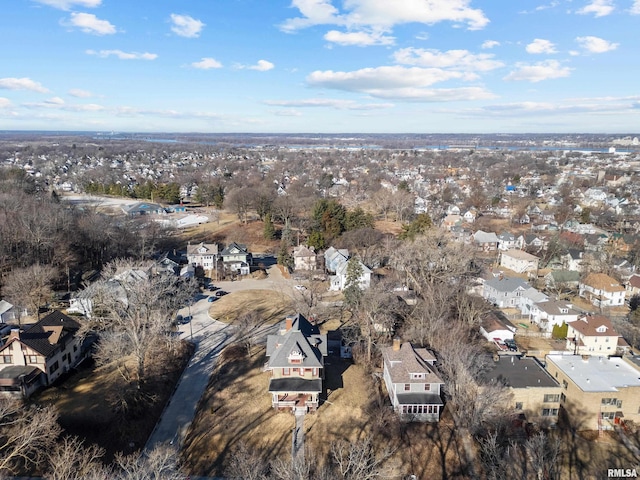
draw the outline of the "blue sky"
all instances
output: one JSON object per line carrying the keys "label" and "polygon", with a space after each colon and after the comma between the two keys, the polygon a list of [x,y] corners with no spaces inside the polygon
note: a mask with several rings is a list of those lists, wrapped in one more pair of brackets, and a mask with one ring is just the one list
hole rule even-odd
{"label": "blue sky", "polygon": [[88,0],[12,0],[4,2],[0,23],[0,130],[81,130],[151,132],[291,132],[450,133],[547,132],[638,133],[640,119],[640,0]]}

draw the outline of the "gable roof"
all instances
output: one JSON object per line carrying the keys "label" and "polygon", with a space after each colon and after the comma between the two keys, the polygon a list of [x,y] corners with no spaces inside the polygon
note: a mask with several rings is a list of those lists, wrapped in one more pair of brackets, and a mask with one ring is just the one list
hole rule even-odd
{"label": "gable roof", "polygon": [[609,318],[601,315],[586,315],[573,322],[569,323],[569,326],[584,336],[594,336],[599,337],[610,336],[618,336],[618,335]]}
{"label": "gable roof", "polygon": [[605,291],[610,292],[619,292],[625,290],[618,281],[608,275],[601,273],[590,273],[587,277],[582,283],[586,285],[590,286],[596,289]]}
{"label": "gable roof", "polygon": [[634,273],[629,279],[629,285],[632,287],[636,288],[640,288],[640,275],[635,275]]}
{"label": "gable roof", "polygon": [[[209,243],[205,244],[203,241],[198,244],[194,245],[188,244],[187,249],[187,255],[208,254],[217,254],[219,250],[218,243]],[[200,253],[203,248],[204,252]]]}
{"label": "gable roof", "polygon": [[[428,362],[435,362],[435,357],[426,348],[415,348],[408,342],[400,345],[399,350],[394,350],[393,346],[385,347],[382,351],[384,361],[393,383],[444,383]],[[411,377],[411,373],[421,373],[425,374],[425,378],[416,379]]]}
{"label": "gable roof", "polygon": [[316,255],[315,250],[314,252],[313,247],[310,248],[304,245],[300,245],[296,247],[295,247],[293,251],[293,256],[296,257],[315,257]]}
{"label": "gable roof", "polygon": [[488,286],[500,292],[512,292],[520,288],[524,290],[529,288],[529,284],[521,278],[515,277],[510,277],[503,276],[499,277],[495,277],[485,281],[485,286]]}
{"label": "gable roof", "polygon": [[[292,366],[289,359],[292,354],[298,353],[302,355],[302,363],[292,365],[306,367],[321,367],[325,364],[323,357],[327,355],[327,339],[325,334],[320,334],[318,328],[310,324],[306,318],[300,314],[296,314],[295,316],[287,318],[284,323],[285,327],[277,334],[268,336],[266,354],[269,359],[268,363],[270,368],[282,368]],[[288,331],[286,328],[290,325]]]}
{"label": "gable roof", "polygon": [[26,346],[46,357],[50,356],[56,349],[66,338],[74,336],[81,326],[77,321],[66,315],[58,311],[54,311],[46,316],[38,322],[27,329],[19,333],[19,336],[9,340],[5,346],[14,341],[19,341]]}
{"label": "gable roof", "polygon": [[[223,256],[236,255],[240,253],[248,254],[248,250],[246,245],[237,243],[235,242],[231,242],[226,248],[222,250],[220,254]],[[233,253],[232,250],[238,250],[238,252]]]}

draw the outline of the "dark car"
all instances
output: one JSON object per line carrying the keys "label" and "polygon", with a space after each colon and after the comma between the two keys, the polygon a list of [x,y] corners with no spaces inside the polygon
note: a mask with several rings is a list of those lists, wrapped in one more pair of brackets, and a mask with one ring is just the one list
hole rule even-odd
{"label": "dark car", "polygon": [[209,296],[208,298],[208,302],[211,302],[209,303],[216,301],[218,298],[214,296]]}
{"label": "dark car", "polygon": [[514,340],[510,339],[506,339],[505,338],[504,343],[510,351],[517,351],[518,349],[517,345]]}
{"label": "dark car", "polygon": [[209,285],[208,290],[213,292],[214,291],[219,290],[219,287],[213,285]]}
{"label": "dark car", "polygon": [[228,292],[221,290],[217,290],[215,293],[216,296],[219,297],[226,295]]}

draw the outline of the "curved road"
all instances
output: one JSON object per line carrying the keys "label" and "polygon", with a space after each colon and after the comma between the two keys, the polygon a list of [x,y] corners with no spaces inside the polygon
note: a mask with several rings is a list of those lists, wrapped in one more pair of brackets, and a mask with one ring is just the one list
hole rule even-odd
{"label": "curved road", "polygon": [[[211,318],[208,313],[211,303],[207,302],[208,295],[199,294],[193,304],[180,310],[180,314],[186,317],[191,314],[192,318],[188,324],[180,325],[180,338],[193,341],[195,347],[195,351],[183,373],[159,421],[147,442],[144,449],[149,450],[160,444],[168,444],[179,450],[194,417],[200,399],[206,388],[216,360],[222,349],[233,340],[233,327]],[[287,289],[293,292],[293,281],[285,279],[275,264],[268,269],[268,278],[262,280],[248,279],[237,281],[216,282],[217,286],[229,293],[244,290],[266,289],[283,291]]]}

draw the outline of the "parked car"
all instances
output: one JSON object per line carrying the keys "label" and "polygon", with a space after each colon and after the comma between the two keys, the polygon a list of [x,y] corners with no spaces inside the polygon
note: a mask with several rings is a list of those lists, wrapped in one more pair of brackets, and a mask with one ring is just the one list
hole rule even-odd
{"label": "parked car", "polygon": [[501,339],[497,338],[492,339],[499,350],[504,351],[508,350],[508,348],[506,344],[501,341]]}
{"label": "parked car", "polygon": [[504,343],[510,351],[518,351],[518,349],[517,345],[515,341],[511,339],[506,339],[505,338]]}
{"label": "parked car", "polygon": [[208,298],[208,302],[210,302],[210,303],[215,301],[219,298],[214,296],[209,296]]}
{"label": "parked car", "polygon": [[185,316],[181,318],[177,323],[182,324],[188,324],[191,320],[192,317],[190,316]]}
{"label": "parked car", "polygon": [[215,292],[215,296],[220,297],[226,295],[228,292],[222,290],[218,290]]}
{"label": "parked car", "polygon": [[220,289],[218,288],[220,287],[218,287],[214,285],[209,285],[208,290],[212,292],[213,292]]}

